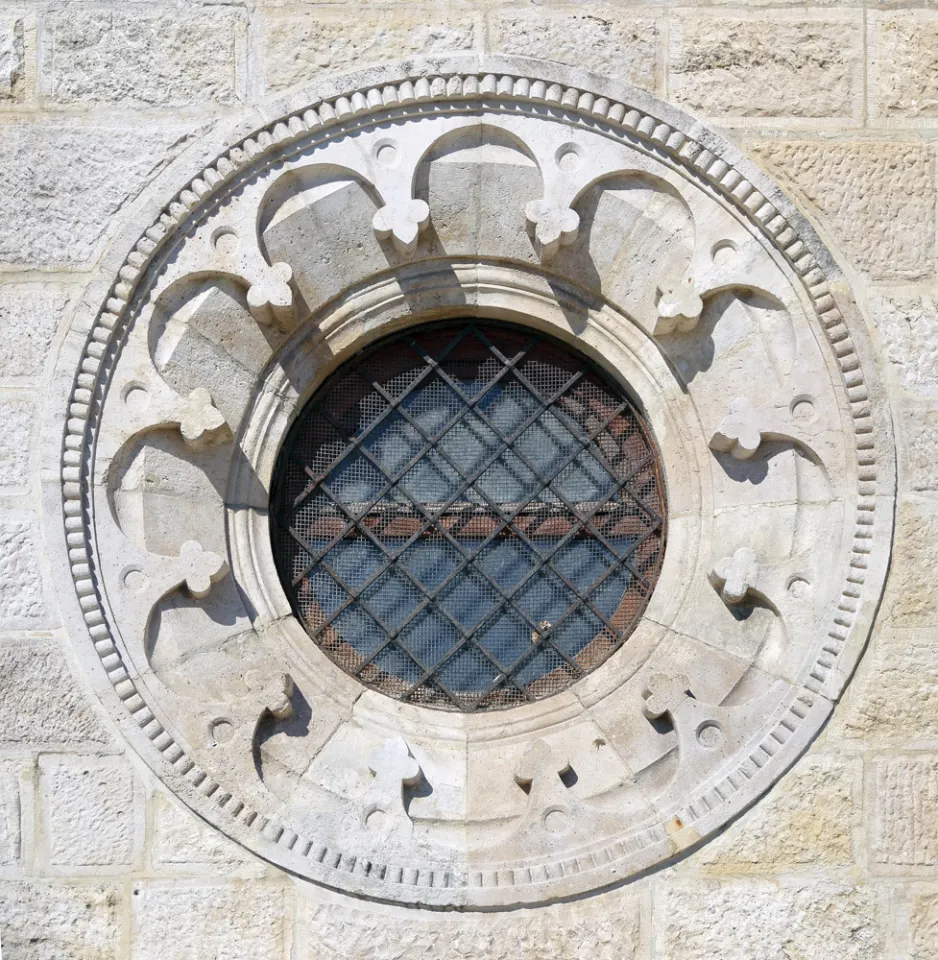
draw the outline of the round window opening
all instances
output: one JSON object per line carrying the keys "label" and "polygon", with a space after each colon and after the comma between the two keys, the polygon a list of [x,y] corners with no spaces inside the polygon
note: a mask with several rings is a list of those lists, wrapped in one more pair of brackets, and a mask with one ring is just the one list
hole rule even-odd
{"label": "round window opening", "polygon": [[370,345],[338,369],[302,409],[279,454],[271,496],[271,534],[278,571],[295,613],[316,645],[334,662],[367,686],[396,699],[437,709],[471,711],[507,708],[554,695],[600,665],[629,638],[652,592],[661,564],[666,532],[665,490],[656,446],[634,401],[595,364],[557,340],[532,330],[483,319],[420,326]]}

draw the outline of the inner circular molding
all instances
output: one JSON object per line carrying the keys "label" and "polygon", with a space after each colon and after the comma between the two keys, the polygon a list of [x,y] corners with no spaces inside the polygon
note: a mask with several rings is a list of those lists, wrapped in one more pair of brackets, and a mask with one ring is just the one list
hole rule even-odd
{"label": "inner circular molding", "polygon": [[280,575],[294,611],[314,641],[335,663],[371,688],[403,701],[439,709],[492,710],[535,701],[559,692],[603,663],[630,635],[654,587],[664,549],[665,507],[657,453],[641,416],[622,389],[589,360],[539,331],[477,319],[421,327],[381,340],[345,363],[303,408],[287,438],[275,471],[270,510],[273,545]]}
{"label": "inner circular molding", "polygon": [[[52,571],[75,590],[59,598],[67,628],[97,694],[160,780],[218,830],[293,874],[360,898],[452,909],[489,909],[550,902],[621,883],[695,848],[760,798],[802,754],[830,716],[861,656],[881,595],[891,544],[895,478],[888,412],[847,282],[808,224],[776,186],[715,134],[647,94],[571,68],[526,59],[465,56],[381,66],[315,86],[222,135],[214,132],[160,175],[115,246],[62,348],[44,422],[66,427],[46,439],[46,530]],[[490,559],[505,549],[524,572],[507,577]]]}

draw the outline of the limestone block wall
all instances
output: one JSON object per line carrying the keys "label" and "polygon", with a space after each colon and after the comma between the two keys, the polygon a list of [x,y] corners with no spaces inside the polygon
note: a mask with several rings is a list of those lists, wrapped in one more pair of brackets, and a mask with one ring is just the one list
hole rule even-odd
{"label": "limestone block wall", "polygon": [[[938,455],[938,295],[935,225],[938,118],[938,6],[931,2],[721,3],[500,3],[495,0],[328,2],[2,2],[0,6],[0,885],[0,940],[5,960],[114,960],[386,958],[558,958],[935,960],[938,955]],[[787,777],[720,837],[677,864],[605,894],[537,909],[489,915],[407,911],[350,900],[285,876],[209,829],[158,786],[94,702],[59,619],[56,584],[41,549],[38,439],[45,387],[63,332],[110,237],[160,169],[219,123],[316,76],[411,54],[462,50],[496,51],[556,59],[635,84],[698,115],[735,143],[786,188],[842,262],[869,322],[889,396],[900,458],[897,530],[886,593],[869,649],[827,729]]]}

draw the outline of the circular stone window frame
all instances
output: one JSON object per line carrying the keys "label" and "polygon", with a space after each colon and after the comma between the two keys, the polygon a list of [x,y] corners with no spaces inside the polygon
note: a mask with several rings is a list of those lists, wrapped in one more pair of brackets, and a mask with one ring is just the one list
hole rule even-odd
{"label": "circular stone window frame", "polygon": [[[280,349],[243,420],[248,427],[237,440],[242,454],[229,478],[227,518],[232,574],[254,606],[254,629],[276,634],[305,670],[303,675],[322,702],[331,702],[336,713],[346,713],[355,703],[376,729],[395,729],[405,736],[452,738],[456,736],[482,741],[504,736],[506,724],[530,736],[581,716],[584,703],[600,701],[633,676],[668,627],[676,621],[691,587],[712,506],[712,492],[704,482],[709,453],[693,406],[651,340],[615,307],[552,277],[549,286],[538,269],[481,261],[423,261],[407,269],[407,296],[403,296],[398,272],[359,285],[335,304],[316,312]],[[461,316],[505,321],[549,334],[590,359],[635,399],[658,449],[667,502],[667,539],[655,588],[627,641],[615,654],[564,690],[534,702],[501,710],[466,713],[433,710],[394,699],[367,687],[343,670],[314,643],[294,614],[280,579],[271,544],[267,497],[282,444],[297,415],[325,381],[360,349],[380,339],[433,321],[457,319]],[[587,317],[585,325],[574,337],[566,319],[571,310]]]}
{"label": "circular stone window frame", "polygon": [[[806,219],[756,166],[702,125],[644,92],[576,69],[526,58],[461,56],[411,60],[347,74],[272,103],[237,124],[205,135],[147,188],[125,228],[115,236],[61,344],[44,413],[42,465],[44,527],[54,582],[75,584],[57,595],[64,623],[95,692],[134,749],[168,787],[211,824],[273,864],[333,888],[385,901],[464,908],[531,903],[608,887],[695,846],[757,800],[803,752],[822,727],[860,659],[881,599],[892,539],[896,466],[890,418],[863,319],[856,309],[843,274]],[[563,112],[577,122],[622,131],[665,164],[677,167],[745,219],[789,275],[801,277],[797,296],[810,304],[840,366],[846,409],[853,421],[857,460],[847,471],[857,493],[846,506],[855,512],[855,523],[846,522],[846,552],[852,559],[841,598],[803,673],[808,699],[784,705],[743,783],[704,784],[693,824],[684,823],[678,812],[662,811],[661,829],[589,852],[553,873],[520,865],[467,877],[463,885],[419,863],[368,873],[306,841],[274,817],[248,808],[190,759],[174,739],[157,704],[148,702],[145,687],[127,673],[113,638],[96,571],[96,547],[89,481],[95,453],[95,419],[113,369],[109,353],[122,336],[134,295],[161,250],[190,225],[207,203],[250,165],[262,166],[282,147],[321,128],[325,134],[359,124],[388,104],[406,102],[429,108],[466,99],[534,105],[537,110]],[[298,631],[307,650],[311,645],[300,624],[287,625],[269,546],[266,519],[261,532],[232,525],[232,557],[239,576],[252,577],[264,591],[266,628]],[[660,414],[631,380],[664,454],[671,522],[662,575],[645,615],[649,620],[666,601],[665,576],[673,577],[681,529],[681,488],[661,433]],[[364,319],[345,326],[350,353],[376,328]],[[530,321],[537,313],[532,301],[499,315]],[[627,658],[617,655],[590,677],[611,676]],[[510,712],[550,710],[558,696]],[[421,709],[395,703],[399,714]],[[391,316],[381,332],[392,332],[396,320]],[[627,646],[640,647],[637,630]],[[426,730],[416,714],[407,721]]]}

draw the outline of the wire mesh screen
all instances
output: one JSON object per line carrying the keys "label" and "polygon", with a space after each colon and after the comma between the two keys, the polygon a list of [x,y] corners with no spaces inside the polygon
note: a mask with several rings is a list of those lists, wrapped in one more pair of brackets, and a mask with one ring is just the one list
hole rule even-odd
{"label": "wire mesh screen", "polygon": [[641,417],[622,390],[583,357],[548,336],[503,324],[478,320],[421,327],[369,347],[339,369],[303,409],[280,452],[271,499],[272,540],[280,575],[295,611],[312,639],[333,661],[367,685],[397,699],[440,709],[469,711],[505,708],[553,695],[599,665],[625,641],[644,608],[658,574],[665,538],[665,501],[657,453]]}

